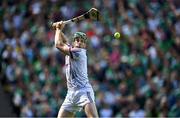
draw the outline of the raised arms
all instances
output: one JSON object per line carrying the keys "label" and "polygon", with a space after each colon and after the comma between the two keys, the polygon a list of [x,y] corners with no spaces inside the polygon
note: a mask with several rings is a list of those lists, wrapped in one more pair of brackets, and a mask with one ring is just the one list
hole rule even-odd
{"label": "raised arms", "polygon": [[62,20],[61,23],[60,21],[57,25],[56,23],[55,34],[55,47],[57,48],[66,55],[70,55],[69,51],[71,50],[68,48],[70,48],[67,43],[69,43],[67,41],[69,40],[67,38],[62,31],[65,25]]}

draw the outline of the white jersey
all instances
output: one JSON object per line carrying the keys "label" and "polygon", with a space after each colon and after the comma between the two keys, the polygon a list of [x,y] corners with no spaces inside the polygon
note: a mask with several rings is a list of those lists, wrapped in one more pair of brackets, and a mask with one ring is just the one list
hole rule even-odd
{"label": "white jersey", "polygon": [[78,90],[84,88],[92,88],[90,84],[88,79],[87,64],[87,59],[86,50],[81,48],[79,48],[75,51],[71,51],[71,46],[70,49],[70,56],[66,55],[65,58],[66,70],[66,74],[67,84],[68,90]]}

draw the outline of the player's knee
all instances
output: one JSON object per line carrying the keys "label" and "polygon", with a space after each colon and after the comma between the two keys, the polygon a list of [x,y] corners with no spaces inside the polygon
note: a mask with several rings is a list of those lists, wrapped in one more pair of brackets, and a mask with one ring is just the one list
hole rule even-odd
{"label": "player's knee", "polygon": [[91,117],[95,118],[98,118],[98,114],[95,112],[91,112],[87,114],[87,117],[89,118],[93,118]]}
{"label": "player's knee", "polygon": [[63,109],[60,109],[58,113],[58,114],[57,118],[72,117],[75,115],[71,112],[67,111]]}
{"label": "player's knee", "polygon": [[97,110],[95,105],[91,103],[89,105],[88,103],[85,107],[85,112],[88,118],[89,117],[93,117],[94,118],[94,117],[97,118],[98,116]]}

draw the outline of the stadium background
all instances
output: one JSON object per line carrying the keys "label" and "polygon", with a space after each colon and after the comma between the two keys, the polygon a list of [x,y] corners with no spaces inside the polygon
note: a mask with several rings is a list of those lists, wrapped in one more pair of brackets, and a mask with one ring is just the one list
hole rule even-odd
{"label": "stadium background", "polygon": [[[65,29],[65,32],[69,38],[76,31],[84,31],[89,37],[88,58],[89,79],[92,84],[95,91],[97,107],[100,117],[125,117],[129,116],[134,117],[146,116],[151,117],[167,116],[180,117],[180,54],[179,56],[180,48],[180,1],[176,0],[0,0],[0,55],[1,67],[0,71],[1,93],[4,93],[4,97],[1,97],[1,104],[8,101],[8,105],[4,105],[1,112],[6,111],[6,116],[56,116],[60,106],[66,94],[66,85],[64,73],[64,58],[54,46],[54,33],[47,25],[49,19],[54,19],[54,21],[62,20],[66,20],[79,15],[87,11],[92,7],[98,8],[103,15],[104,19],[104,23],[94,22],[88,20],[77,23],[68,24]],[[116,31],[121,32],[122,36],[120,40],[115,40],[112,34]],[[79,112],[75,116],[85,116],[83,112]],[[7,107],[11,107],[9,111]]]}

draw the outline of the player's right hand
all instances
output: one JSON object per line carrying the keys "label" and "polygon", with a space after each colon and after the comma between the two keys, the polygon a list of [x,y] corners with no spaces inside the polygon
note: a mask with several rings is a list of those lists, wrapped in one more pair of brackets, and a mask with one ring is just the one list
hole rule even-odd
{"label": "player's right hand", "polygon": [[56,22],[55,25],[55,29],[59,29],[62,30],[64,28],[65,24],[63,21],[59,21],[61,22]]}

